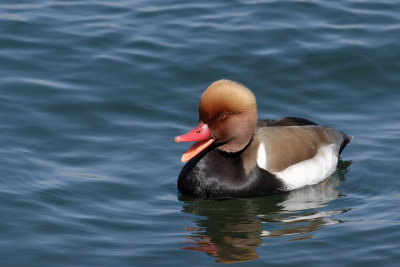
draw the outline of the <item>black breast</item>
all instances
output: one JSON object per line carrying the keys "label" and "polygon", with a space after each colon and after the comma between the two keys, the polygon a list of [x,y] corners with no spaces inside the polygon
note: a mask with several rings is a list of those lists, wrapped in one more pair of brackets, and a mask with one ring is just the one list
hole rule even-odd
{"label": "black breast", "polygon": [[279,193],[285,191],[281,182],[271,173],[256,166],[250,173],[246,174],[241,157],[241,152],[235,153],[226,153],[221,151],[216,148],[210,148],[205,151],[188,162],[183,168],[178,179],[178,189],[182,194],[202,198],[211,198],[215,199],[262,196],[266,195]]}

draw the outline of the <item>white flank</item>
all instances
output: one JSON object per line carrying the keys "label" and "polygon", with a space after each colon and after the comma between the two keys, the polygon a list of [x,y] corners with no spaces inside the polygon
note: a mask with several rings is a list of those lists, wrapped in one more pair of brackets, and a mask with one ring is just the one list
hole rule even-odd
{"label": "white flank", "polygon": [[260,168],[267,169],[267,164],[266,151],[263,143],[262,142],[259,146],[257,153],[257,164]]}
{"label": "white flank", "polygon": [[[298,163],[289,167],[282,171],[273,173],[284,182],[288,189],[288,190],[292,190],[300,188],[309,185],[315,184],[320,182],[324,180],[335,171],[338,162],[337,145],[331,144],[320,147],[316,155],[312,158]],[[261,153],[257,153],[257,164],[259,158]]]}

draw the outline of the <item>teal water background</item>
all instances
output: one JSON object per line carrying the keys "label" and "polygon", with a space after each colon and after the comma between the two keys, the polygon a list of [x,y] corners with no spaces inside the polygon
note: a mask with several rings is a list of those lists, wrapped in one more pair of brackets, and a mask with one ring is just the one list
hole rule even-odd
{"label": "teal water background", "polygon": [[[208,1],[95,1],[87,0],[55,1],[4,0],[0,5],[0,266],[209,266],[213,264],[240,262],[247,266],[265,266],[269,264],[316,266],[396,266],[400,259],[400,22],[400,1]],[[277,118],[285,116],[299,116],[342,130],[355,137],[350,146],[345,149],[337,171],[325,184],[309,187],[283,195],[226,201],[209,201],[184,198],[177,192],[176,181],[182,165],[179,158],[189,144],[174,144],[173,137],[187,131],[197,124],[199,96],[210,83],[221,78],[236,80],[251,88],[256,93],[260,118]]]}

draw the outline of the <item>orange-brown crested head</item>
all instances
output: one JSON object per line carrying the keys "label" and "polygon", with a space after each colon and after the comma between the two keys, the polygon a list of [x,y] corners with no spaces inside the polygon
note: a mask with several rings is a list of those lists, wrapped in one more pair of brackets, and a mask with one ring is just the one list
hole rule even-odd
{"label": "orange-brown crested head", "polygon": [[200,102],[199,110],[200,122],[207,124],[213,137],[215,138],[215,143],[221,143],[220,149],[227,152],[236,152],[242,150],[249,142],[254,132],[257,122],[257,110],[256,99],[253,93],[248,88],[241,84],[230,80],[220,80],[211,84],[202,95]]}

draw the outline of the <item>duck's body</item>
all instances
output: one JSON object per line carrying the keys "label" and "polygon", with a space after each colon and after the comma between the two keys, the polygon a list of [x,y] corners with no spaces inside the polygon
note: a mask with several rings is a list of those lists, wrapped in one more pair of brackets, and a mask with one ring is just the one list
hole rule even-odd
{"label": "duck's body", "polygon": [[[200,105],[200,125],[186,135],[177,137],[175,141],[199,141],[181,157],[183,161],[189,160],[180,173],[178,180],[178,189],[182,194],[204,198],[223,198],[263,196],[292,190],[323,181],[335,171],[339,156],[345,145],[350,142],[351,137],[329,127],[321,126],[309,120],[291,117],[275,121],[271,120],[257,120],[257,113],[254,95],[245,87],[232,81],[222,80],[212,84],[203,95]],[[235,94],[241,96],[235,99]]]}

